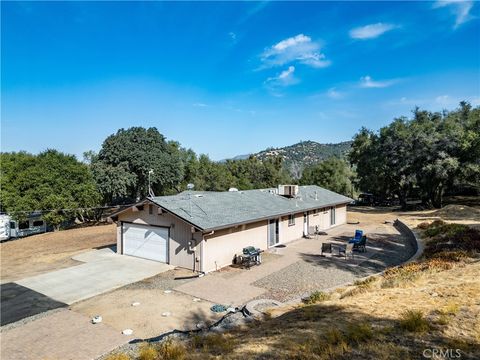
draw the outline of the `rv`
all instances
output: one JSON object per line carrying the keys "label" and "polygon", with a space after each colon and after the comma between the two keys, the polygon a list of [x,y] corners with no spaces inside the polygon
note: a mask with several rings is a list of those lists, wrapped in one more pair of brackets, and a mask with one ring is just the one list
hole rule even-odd
{"label": "rv", "polygon": [[34,212],[27,215],[26,219],[20,221],[12,219],[10,215],[4,214],[0,215],[0,241],[7,240],[11,238],[18,238],[36,234],[43,233],[47,231],[47,227],[45,221],[41,217],[41,212]]}

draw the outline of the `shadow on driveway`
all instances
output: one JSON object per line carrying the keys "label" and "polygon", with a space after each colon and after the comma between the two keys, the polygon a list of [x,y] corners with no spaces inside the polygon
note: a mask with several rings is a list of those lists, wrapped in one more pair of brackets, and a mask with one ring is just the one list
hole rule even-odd
{"label": "shadow on driveway", "polygon": [[67,307],[67,304],[56,301],[47,296],[15,283],[7,283],[0,285],[1,299],[1,313],[0,324],[1,326],[18,321],[24,318],[38,314],[50,310],[65,307]]}

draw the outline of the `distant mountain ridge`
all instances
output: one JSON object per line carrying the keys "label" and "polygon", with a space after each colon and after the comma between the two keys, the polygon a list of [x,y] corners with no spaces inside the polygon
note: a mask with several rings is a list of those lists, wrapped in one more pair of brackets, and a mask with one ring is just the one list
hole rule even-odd
{"label": "distant mountain ridge", "polygon": [[288,146],[276,148],[268,148],[257,153],[246,155],[240,155],[233,158],[230,160],[238,160],[247,158],[250,156],[254,156],[261,160],[271,157],[280,156],[283,158],[286,169],[290,171],[295,178],[299,178],[304,168],[317,163],[334,156],[341,158],[345,158],[347,154],[351,149],[352,141],[346,141],[338,143],[333,143],[323,144],[313,141],[301,141],[301,142]]}

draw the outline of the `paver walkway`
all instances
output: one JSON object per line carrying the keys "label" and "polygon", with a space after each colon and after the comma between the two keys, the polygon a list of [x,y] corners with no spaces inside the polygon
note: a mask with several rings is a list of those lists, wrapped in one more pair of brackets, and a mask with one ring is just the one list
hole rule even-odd
{"label": "paver walkway", "polygon": [[[371,263],[379,262],[375,258],[389,257],[396,250],[388,251],[380,245],[367,242],[368,252],[364,253],[356,253],[354,261],[335,257],[331,259],[327,257],[320,257],[321,242],[344,243],[348,241],[349,236],[353,236],[355,229],[359,226],[345,224],[329,230],[327,236],[320,236],[315,239],[300,239],[286,244],[286,248],[270,248],[268,252],[284,255],[254,267],[249,270],[240,270],[236,273],[227,275],[220,272],[208,274],[204,277],[178,286],[175,290],[216,303],[234,306],[242,305],[250,300],[268,292],[268,288],[252,285],[259,280],[266,278],[300,261],[314,262],[323,261],[339,267],[336,271],[340,272],[351,271],[354,277],[356,272],[360,276],[362,264],[369,268],[364,274],[378,271],[378,269],[373,269]],[[399,236],[398,232],[392,225],[374,224],[362,224],[361,228],[368,234],[374,234],[378,237]],[[327,276],[333,276],[330,270]],[[382,259],[377,267],[382,266]],[[321,283],[321,278],[316,280]],[[290,276],[287,272],[284,276]]]}
{"label": "paver walkway", "polygon": [[84,315],[68,310],[61,310],[55,313],[33,321],[12,329],[3,331],[0,335],[1,360],[38,360],[42,359],[55,360],[92,360],[131,340],[131,338],[122,334],[105,324],[91,324],[90,319]]}

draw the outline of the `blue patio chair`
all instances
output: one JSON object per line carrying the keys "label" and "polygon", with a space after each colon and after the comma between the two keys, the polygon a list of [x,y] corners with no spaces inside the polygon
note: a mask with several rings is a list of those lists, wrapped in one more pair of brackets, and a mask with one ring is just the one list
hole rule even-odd
{"label": "blue patio chair", "polygon": [[356,243],[360,241],[361,241],[363,235],[363,231],[361,230],[357,230],[356,229],[354,238],[350,238],[352,239],[348,242],[351,243]]}

